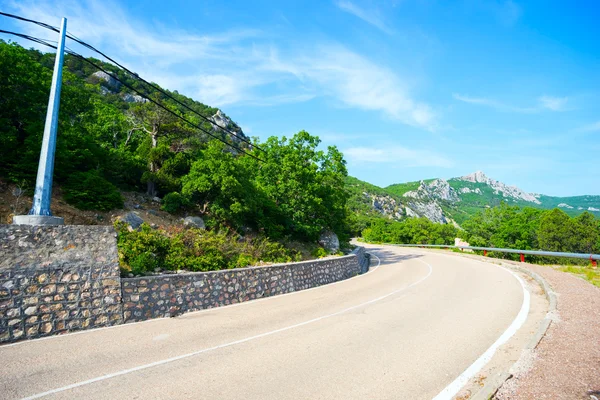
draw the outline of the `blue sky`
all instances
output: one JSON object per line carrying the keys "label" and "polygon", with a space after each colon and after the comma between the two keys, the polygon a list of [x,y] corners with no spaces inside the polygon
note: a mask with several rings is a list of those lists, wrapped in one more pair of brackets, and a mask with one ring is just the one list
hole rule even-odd
{"label": "blue sky", "polygon": [[[321,137],[324,145],[336,144],[345,154],[350,174],[380,186],[433,177],[448,178],[482,170],[492,177],[528,191],[553,195],[600,194],[600,23],[600,4],[593,1],[569,1],[465,0],[450,1],[420,0],[373,1],[363,0],[280,1],[142,1],[0,0],[0,9],[58,25],[61,15],[68,18],[68,31],[98,47],[148,79],[223,110],[251,136],[291,135],[303,129]],[[2,18],[1,26],[52,39],[49,32]],[[74,50],[89,54],[71,44]]]}

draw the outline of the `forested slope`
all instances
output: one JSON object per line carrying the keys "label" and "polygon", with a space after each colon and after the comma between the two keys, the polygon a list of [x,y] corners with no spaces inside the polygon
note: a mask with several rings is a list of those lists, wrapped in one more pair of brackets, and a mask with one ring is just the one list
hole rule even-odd
{"label": "forested slope", "polygon": [[[92,60],[121,80],[168,108],[168,112],[145,100],[105,73],[99,72],[81,60],[68,55],[65,59],[54,178],[66,201],[80,209],[107,210],[123,208],[122,190],[145,192],[150,198],[160,196],[162,210],[177,215],[201,215],[212,234],[215,242],[222,241],[222,246],[211,246],[197,237],[169,230],[143,231],[129,236],[131,246],[120,243],[127,266],[144,264],[139,260],[154,258],[162,262],[157,268],[176,268],[190,264],[190,259],[206,255],[208,248],[212,248],[214,262],[206,262],[198,268],[230,267],[265,260],[281,260],[281,250],[270,255],[261,238],[284,243],[292,241],[315,243],[321,233],[330,230],[336,232],[344,242],[348,237],[345,180],[347,173],[343,156],[334,146],[321,151],[318,138],[302,131],[290,138],[272,137],[261,143],[254,139],[250,146],[241,129],[220,111],[173,92],[166,92],[195,111],[193,112],[112,65]],[[15,44],[0,43],[0,179],[31,194],[35,180],[52,72],[53,55],[25,49]],[[249,250],[232,244],[240,234],[255,238],[258,244]],[[235,257],[227,255],[227,242],[230,249],[238,248]],[[177,261],[177,256],[184,254],[188,261]],[[14,213],[26,213],[27,209],[18,209]],[[227,232],[226,240],[217,236]]]}

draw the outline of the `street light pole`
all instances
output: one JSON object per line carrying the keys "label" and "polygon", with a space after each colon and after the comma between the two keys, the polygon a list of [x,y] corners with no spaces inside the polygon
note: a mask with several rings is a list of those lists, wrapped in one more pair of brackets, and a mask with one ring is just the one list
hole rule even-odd
{"label": "street light pole", "polygon": [[52,216],[50,208],[52,191],[53,175],[58,123],[62,77],[62,71],[64,55],[64,49],[67,21],[64,17],[62,20],[58,43],[49,100],[42,144],[39,163],[34,197],[32,207],[28,215],[13,216],[13,224],[34,225],[64,225],[64,218]]}

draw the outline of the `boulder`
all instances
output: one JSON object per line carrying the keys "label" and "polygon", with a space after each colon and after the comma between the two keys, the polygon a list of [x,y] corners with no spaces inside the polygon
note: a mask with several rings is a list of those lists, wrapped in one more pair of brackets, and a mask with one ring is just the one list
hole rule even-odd
{"label": "boulder", "polygon": [[330,231],[324,231],[321,235],[318,242],[324,249],[331,253],[335,253],[339,251],[340,245],[339,240],[337,236],[334,232]]}
{"label": "boulder", "polygon": [[202,218],[201,217],[193,216],[188,216],[183,220],[183,224],[186,228],[190,228],[205,229],[205,224]]}
{"label": "boulder", "polygon": [[144,221],[137,213],[133,212],[130,212],[119,218],[124,222],[126,223],[133,229],[138,229]]}

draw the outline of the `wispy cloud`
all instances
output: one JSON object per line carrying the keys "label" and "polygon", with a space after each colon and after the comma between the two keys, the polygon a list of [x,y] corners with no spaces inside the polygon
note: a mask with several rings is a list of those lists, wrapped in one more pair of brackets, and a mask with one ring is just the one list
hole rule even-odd
{"label": "wispy cloud", "polygon": [[384,21],[380,13],[377,9],[368,9],[362,8],[352,2],[344,0],[339,0],[334,3],[339,9],[343,11],[353,15],[366,22],[374,26],[384,32],[390,34],[393,32],[387,25]]}
{"label": "wispy cloud", "polygon": [[347,106],[370,110],[381,111],[389,117],[403,122],[409,125],[431,129],[435,128],[435,114],[427,104],[414,100],[410,93],[405,89],[406,84],[402,79],[389,69],[378,65],[359,55],[341,46],[335,45],[323,45],[318,48],[316,53],[307,58],[301,58],[294,61],[292,67],[295,73],[306,79],[317,83],[328,94]]}
{"label": "wispy cloud", "polygon": [[542,107],[554,111],[564,111],[568,101],[568,97],[558,97],[548,96],[541,96],[538,100]]}
{"label": "wispy cloud", "polygon": [[[412,80],[337,43],[300,43],[287,47],[275,45],[267,34],[257,29],[244,29],[206,34],[169,28],[155,24],[144,24],[125,12],[116,2],[95,0],[78,1],[70,0],[24,1],[10,3],[12,10],[27,17],[55,24],[65,15],[68,19],[69,31],[100,48],[145,78],[214,106],[237,105],[270,106],[277,104],[306,101],[318,97],[332,99],[341,106],[383,113],[387,117],[412,126],[433,130],[436,125],[436,115],[429,105],[416,99],[407,88]],[[46,37],[48,32],[41,33],[35,25],[25,24],[22,29],[31,34]],[[347,3],[340,3],[347,8],[356,10]],[[74,49],[86,54],[85,49]]]}
{"label": "wispy cloud", "polygon": [[427,150],[414,149],[398,146],[386,147],[355,147],[344,149],[343,152],[350,162],[361,163],[381,163],[392,164],[403,167],[437,167],[450,168],[454,166],[453,162],[445,156],[441,154]]}
{"label": "wispy cloud", "polygon": [[478,97],[454,93],[453,95],[454,99],[467,103],[472,104],[490,107],[499,111],[523,113],[535,113],[545,111],[563,111],[567,110],[568,97],[540,96],[537,100],[537,104],[531,107],[520,107],[500,102],[490,98]]}
{"label": "wispy cloud", "polygon": [[595,121],[597,122],[586,125],[581,128],[580,129],[581,132],[600,132],[600,121]]}

